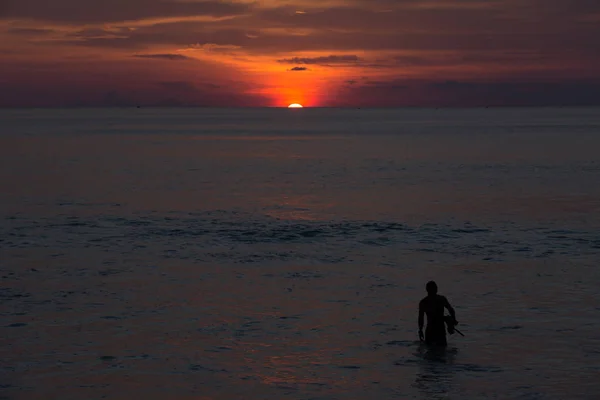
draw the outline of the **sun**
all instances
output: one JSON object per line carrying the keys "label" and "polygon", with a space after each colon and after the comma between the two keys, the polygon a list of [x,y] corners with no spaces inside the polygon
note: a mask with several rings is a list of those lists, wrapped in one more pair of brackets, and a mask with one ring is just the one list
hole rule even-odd
{"label": "sun", "polygon": [[296,103],[293,103],[289,105],[288,108],[302,108],[304,107],[300,104]]}

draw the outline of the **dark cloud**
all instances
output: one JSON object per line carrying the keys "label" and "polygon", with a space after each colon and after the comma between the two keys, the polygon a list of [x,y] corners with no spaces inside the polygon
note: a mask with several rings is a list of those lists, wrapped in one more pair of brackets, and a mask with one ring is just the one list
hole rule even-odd
{"label": "dark cloud", "polygon": [[109,31],[101,29],[89,29],[81,30],[72,34],[64,40],[63,44],[71,44],[81,46],[90,47],[124,49],[142,49],[157,45],[166,45],[189,49],[212,51],[230,51],[251,43],[254,39],[247,37],[245,29],[222,29],[216,30],[205,24],[201,24],[186,22],[176,22],[174,23],[164,23],[132,29],[124,28],[117,28]]}
{"label": "dark cloud", "polygon": [[225,1],[209,0],[197,1],[159,0],[22,0],[2,0],[1,12],[0,17],[7,19],[30,19],[80,24],[130,21],[147,18],[157,18],[203,16],[223,17],[244,14],[253,7],[248,4]]}
{"label": "dark cloud", "polygon": [[485,31],[492,27],[506,31],[517,28],[508,26],[507,23],[515,22],[515,17],[505,14],[502,9],[486,8],[454,9],[445,9],[438,7],[428,8],[424,7],[398,8],[392,9],[388,12],[380,12],[370,4],[352,6],[320,8],[301,14],[288,13],[287,8],[277,9],[269,9],[255,12],[255,18],[269,25],[300,28],[319,29],[333,32],[341,30],[347,32],[368,32],[410,33],[427,31],[436,32],[466,33],[474,30]]}
{"label": "dark cloud", "polygon": [[[344,67],[339,76],[340,93],[333,92],[330,102],[337,104],[345,101],[376,105],[447,105],[524,104],[596,104],[599,74],[600,0],[299,0],[295,6],[293,1],[189,0],[0,0],[0,20],[5,21],[0,29],[0,53],[5,56],[0,63],[4,73],[19,59],[32,59],[1,79],[0,91],[10,104],[10,93],[39,94],[50,102],[55,80],[65,86],[57,101],[72,105],[78,96],[90,104],[123,104],[150,99],[156,104],[202,104],[213,95],[216,103],[230,101],[237,105],[254,101],[264,105],[265,98],[232,94],[257,92],[257,83],[248,78],[248,88],[222,79],[200,84],[197,78],[208,70],[211,77],[240,76],[240,70],[217,63],[228,57],[232,66],[241,61],[252,62],[257,55],[255,67],[265,60],[275,60],[290,71],[305,71],[314,66]],[[114,60],[113,69],[92,74],[85,68],[73,72],[77,83],[91,81],[77,89],[70,79],[72,58],[76,55],[86,60],[99,59]],[[36,69],[35,56],[39,50],[40,57],[55,53],[55,65],[44,64],[33,78],[19,73]],[[117,76],[122,62],[129,63],[126,74],[112,88],[100,83],[106,75]],[[131,87],[130,77],[146,73],[144,88]],[[193,59],[184,54],[198,56],[195,62],[166,62]],[[94,95],[86,97],[84,88]]]}
{"label": "dark cloud", "polygon": [[[265,8],[259,9],[244,4],[236,19],[201,23],[188,21],[161,23],[129,29],[125,27],[108,29],[88,28],[66,38],[79,46],[114,48],[145,49],[157,45],[177,46],[181,48],[197,44],[200,48],[206,44],[240,49],[249,54],[295,53],[309,51],[347,52],[388,50],[393,51],[431,51],[482,52],[503,51],[507,54],[497,61],[505,64],[516,58],[508,52],[538,54],[547,60],[559,59],[568,55],[585,58],[598,54],[597,37],[600,37],[600,24],[583,21],[600,7],[583,0],[577,0],[569,7],[555,0],[549,0],[543,11],[536,12],[534,8],[541,4],[538,0],[446,1],[434,3],[430,1],[374,1],[351,1],[347,7],[328,8],[318,1],[319,9],[303,8],[307,14],[295,14],[296,7]],[[361,63],[359,59],[315,59],[298,56],[300,63],[327,65]],[[431,60],[408,60],[402,65],[428,64],[432,61],[436,63],[459,64],[459,60]],[[146,7],[151,8],[157,4],[172,4],[166,1],[151,0]],[[141,0],[122,0],[123,5],[139,4]],[[376,11],[389,6],[390,12]],[[283,62],[294,63],[294,59],[286,58]],[[235,8],[241,4],[223,3]],[[178,4],[200,4],[186,2]],[[299,35],[295,28],[304,34]]]}
{"label": "dark cloud", "polygon": [[202,88],[207,89],[220,89],[222,86],[212,83],[205,83],[195,84],[185,81],[167,81],[163,82],[158,82],[157,84],[169,90],[172,90],[178,92],[186,92],[195,91]]}
{"label": "dark cloud", "polygon": [[33,28],[11,28],[6,31],[6,32],[10,34],[17,35],[29,36],[44,35],[57,32],[51,29]]}
{"label": "dark cloud", "polygon": [[396,79],[388,80],[369,81],[354,85],[346,85],[328,99],[332,105],[343,106],[435,106],[454,107],[513,106],[589,106],[600,105],[600,80],[592,81],[566,81],[560,82],[550,81],[490,82],[448,81],[422,81]]}
{"label": "dark cloud", "polygon": [[556,17],[563,18],[571,16],[579,16],[592,14],[600,12],[600,2],[593,0],[571,0],[567,1],[561,0],[504,0],[498,2],[501,8],[519,13],[524,13],[524,16],[529,18],[537,16],[540,18]]}
{"label": "dark cloud", "polygon": [[[431,52],[422,52],[421,54],[399,55],[395,56],[388,60],[384,59],[379,61],[384,65],[391,68],[404,67],[420,67],[424,68],[431,67],[456,67],[474,65],[493,67],[509,61],[510,65],[517,67],[521,67],[529,65],[544,64],[552,63],[557,61],[557,54],[554,61],[551,54],[545,54],[535,50],[527,51],[495,50],[488,51],[477,51],[443,52],[439,53]],[[564,60],[564,54],[559,57]]]}
{"label": "dark cloud", "polygon": [[[140,63],[133,61],[126,61],[119,63],[89,62],[57,63],[32,65],[27,63],[7,65],[3,65],[3,73],[0,77],[0,107],[91,106],[245,106],[266,106],[271,104],[271,100],[265,96],[248,93],[248,84],[218,76],[225,68],[211,72],[210,65],[181,63],[172,63],[158,70],[149,63]],[[179,80],[173,81],[164,81],[165,76],[177,76]]]}
{"label": "dark cloud", "polygon": [[167,54],[139,54],[133,55],[133,57],[140,58],[155,59],[159,59],[175,61],[182,60],[191,60],[192,58],[179,54],[171,54],[165,53]]}
{"label": "dark cloud", "polygon": [[[553,51],[569,48],[590,51],[597,48],[595,38],[600,37],[600,23],[583,22],[588,16],[600,13],[600,1],[577,0],[573,4],[560,0],[550,0],[546,3],[539,0],[445,1],[350,1],[346,7],[321,7],[317,9],[304,8],[305,14],[296,14],[289,12],[288,8],[270,9],[254,14],[257,23],[268,26],[311,30],[309,34],[289,37],[291,51],[312,50],[364,50],[393,49],[486,50],[491,49],[517,49]],[[389,12],[377,11],[389,6]],[[263,37],[263,43],[272,38]]]}
{"label": "dark cloud", "polygon": [[166,81],[162,82],[157,82],[157,84],[161,86],[170,90],[181,91],[191,91],[196,90],[196,86],[193,84],[189,82],[185,81]]}
{"label": "dark cloud", "polygon": [[457,103],[467,105],[495,105],[504,106],[511,105],[530,106],[534,105],[541,106],[569,106],[596,105],[600,104],[600,82],[570,81],[563,82],[543,81],[508,82],[480,82],[446,81],[432,84],[429,86],[447,101],[451,98]]}
{"label": "dark cloud", "polygon": [[[476,53],[497,54],[497,63],[510,64],[512,60],[532,55],[547,60],[580,57],[586,59],[599,56],[595,38],[600,36],[600,24],[588,27],[595,32],[585,32],[578,27],[567,33],[538,31],[529,33],[505,32],[506,27],[496,33],[490,26],[490,31],[482,33],[474,29],[473,33],[431,32],[423,29],[419,32],[407,33],[392,31],[339,31],[319,30],[301,36],[283,31],[264,31],[257,37],[249,38],[245,27],[236,28],[236,23],[229,21],[229,25],[215,24],[193,24],[188,22],[168,23],[142,27],[132,30],[125,29],[102,32],[89,30],[76,33],[71,43],[80,46],[113,48],[144,49],[156,45],[176,46],[180,48],[186,48],[193,45],[201,49],[208,44],[225,48],[237,48],[248,54],[296,53],[306,51],[348,52],[385,50],[403,52],[411,51],[424,53],[435,51],[455,52],[477,58]],[[335,56],[314,58],[306,57],[282,58],[280,62],[292,64],[348,65],[364,63],[357,55],[345,56]],[[411,60],[405,55],[405,65],[434,62],[457,63],[458,59],[434,60],[425,54],[425,58]]]}
{"label": "dark cloud", "polygon": [[108,30],[107,29],[93,28],[88,28],[73,32],[66,35],[67,40],[70,38],[74,38],[75,40],[84,42],[88,40],[99,39],[124,39],[128,38],[132,31],[130,28],[119,27]]}
{"label": "dark cloud", "polygon": [[[532,11],[536,13],[587,14],[591,12],[600,10],[600,4],[595,0],[572,0],[568,1],[562,0],[345,0],[343,3],[348,6],[370,9],[382,13],[398,10],[406,11],[411,9],[438,10],[458,10],[481,9],[487,10],[519,8]],[[326,5],[324,0],[303,0],[302,3],[312,6],[318,9],[331,8]],[[309,11],[312,7],[303,7],[303,11]],[[334,3],[339,5],[339,1]]]}
{"label": "dark cloud", "polygon": [[309,58],[297,57],[286,59],[276,60],[281,63],[296,64],[304,64],[327,65],[336,64],[357,63],[360,59],[355,55],[332,55],[328,56]]}

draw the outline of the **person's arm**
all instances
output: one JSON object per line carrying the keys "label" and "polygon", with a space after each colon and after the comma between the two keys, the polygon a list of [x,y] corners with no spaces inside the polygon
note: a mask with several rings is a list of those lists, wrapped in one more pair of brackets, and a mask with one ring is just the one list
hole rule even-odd
{"label": "person's arm", "polygon": [[448,310],[450,314],[451,318],[452,317],[456,324],[458,323],[456,319],[455,311],[453,307],[450,304],[446,297],[444,297],[444,305]]}
{"label": "person's arm", "polygon": [[421,341],[424,339],[423,331],[424,319],[424,308],[422,304],[423,303],[419,303],[418,325],[419,329],[419,337]]}

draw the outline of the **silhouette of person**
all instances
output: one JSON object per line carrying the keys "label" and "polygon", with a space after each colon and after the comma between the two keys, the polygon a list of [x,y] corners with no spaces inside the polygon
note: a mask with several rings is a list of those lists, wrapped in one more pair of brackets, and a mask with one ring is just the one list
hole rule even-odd
{"label": "silhouette of person", "polygon": [[[454,327],[457,323],[455,315],[455,311],[448,301],[446,297],[437,294],[438,289],[437,285],[434,281],[430,281],[425,285],[428,295],[420,301],[419,306],[418,326],[419,326],[419,339],[429,345],[443,346],[447,346],[446,333],[446,323],[448,323],[448,331],[454,334]],[[424,315],[427,314],[427,325],[425,335],[423,335]],[[450,314],[449,318],[444,316],[444,308],[447,308]]]}

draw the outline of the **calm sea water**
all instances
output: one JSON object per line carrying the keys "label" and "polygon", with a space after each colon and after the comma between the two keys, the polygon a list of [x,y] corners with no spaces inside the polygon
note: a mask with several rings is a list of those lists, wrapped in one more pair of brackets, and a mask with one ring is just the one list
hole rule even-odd
{"label": "calm sea water", "polygon": [[[422,399],[595,399],[600,391],[600,232],[600,108],[501,109],[300,109],[152,109],[0,110],[0,398],[21,399]],[[420,346],[417,340],[417,305],[428,279],[434,279],[455,307],[464,337],[451,335],[449,349],[437,352]]]}

